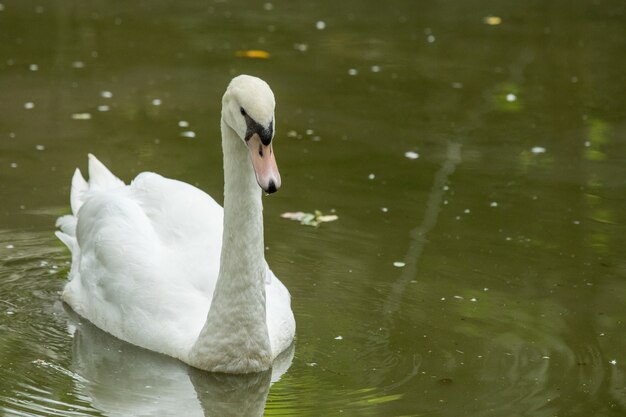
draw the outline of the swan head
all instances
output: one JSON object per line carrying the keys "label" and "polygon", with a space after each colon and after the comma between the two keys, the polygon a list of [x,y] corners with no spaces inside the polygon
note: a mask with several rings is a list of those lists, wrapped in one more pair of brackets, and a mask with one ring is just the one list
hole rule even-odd
{"label": "swan head", "polygon": [[275,101],[273,93],[268,84],[259,78],[247,75],[241,75],[234,78],[230,83],[222,99],[222,118],[229,127],[233,129],[247,147],[259,186],[267,193],[273,193],[280,188],[281,180],[276,163],[272,145],[274,134],[274,117]]}

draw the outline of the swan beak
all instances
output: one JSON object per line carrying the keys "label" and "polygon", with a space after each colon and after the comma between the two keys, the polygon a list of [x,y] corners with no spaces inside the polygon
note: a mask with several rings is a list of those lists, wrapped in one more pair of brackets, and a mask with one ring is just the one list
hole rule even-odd
{"label": "swan beak", "polygon": [[259,135],[255,133],[247,140],[247,144],[258,184],[263,190],[269,194],[276,192],[281,187],[281,178],[277,166],[271,142],[267,145],[263,144]]}

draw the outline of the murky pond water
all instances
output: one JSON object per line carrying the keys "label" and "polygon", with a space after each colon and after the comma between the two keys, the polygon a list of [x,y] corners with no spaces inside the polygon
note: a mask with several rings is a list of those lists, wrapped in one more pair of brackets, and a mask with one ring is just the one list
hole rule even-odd
{"label": "murky pond water", "polygon": [[[375,1],[197,1],[105,2],[0,0],[0,409],[3,415],[231,416],[624,416],[626,411],[626,7],[622,1],[465,1],[461,2]],[[277,156],[284,184],[280,192],[264,199],[268,263],[291,291],[298,328],[295,349],[286,360],[287,372],[278,379],[270,373],[240,377],[208,374],[117,340],[76,317],[58,299],[69,268],[70,255],[53,236],[55,217],[69,211],[69,181],[75,166],[86,168],[86,153],[93,152],[126,182],[147,169],[197,185],[221,201],[223,182],[219,133],[220,97],[231,77],[241,72],[266,78],[277,96]],[[317,210],[336,213],[339,220],[313,228],[279,218],[282,212]],[[266,59],[239,56],[252,49],[268,52]]]}

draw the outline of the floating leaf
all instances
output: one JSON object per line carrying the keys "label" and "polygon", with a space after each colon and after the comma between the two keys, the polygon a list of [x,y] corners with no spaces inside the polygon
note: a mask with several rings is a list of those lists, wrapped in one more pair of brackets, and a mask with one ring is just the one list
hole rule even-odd
{"label": "floating leaf", "polygon": [[496,16],[487,16],[483,18],[483,22],[488,25],[492,25],[493,26],[498,25],[502,23],[502,19],[500,17]]}
{"label": "floating leaf", "polygon": [[281,217],[286,219],[298,221],[303,225],[312,226],[316,227],[321,223],[334,221],[338,219],[338,216],[334,214],[324,215],[321,211],[317,210],[313,213],[301,212],[288,212],[281,214]]}
{"label": "floating leaf", "polygon": [[236,51],[235,55],[238,57],[256,59],[267,59],[271,56],[270,55],[267,51],[259,50],[239,50],[241,51]]}

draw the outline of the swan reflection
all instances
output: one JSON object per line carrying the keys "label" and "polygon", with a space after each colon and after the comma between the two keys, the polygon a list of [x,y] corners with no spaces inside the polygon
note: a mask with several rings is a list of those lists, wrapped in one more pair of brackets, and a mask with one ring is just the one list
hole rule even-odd
{"label": "swan reflection", "polygon": [[78,388],[92,406],[108,416],[182,416],[251,417],[262,416],[271,383],[279,380],[291,364],[294,352],[294,344],[277,358],[271,370],[259,373],[237,375],[210,373],[193,368],[175,359],[128,344],[100,330],[71,311],[66,311],[70,317],[68,326],[74,338],[73,351],[73,371],[81,377],[78,381]]}

